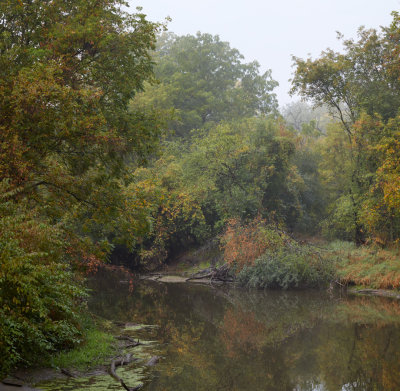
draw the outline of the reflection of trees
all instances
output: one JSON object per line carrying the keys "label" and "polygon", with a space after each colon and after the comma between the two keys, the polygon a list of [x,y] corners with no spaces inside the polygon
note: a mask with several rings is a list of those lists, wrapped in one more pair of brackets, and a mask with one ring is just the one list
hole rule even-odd
{"label": "reflection of trees", "polygon": [[398,376],[400,369],[400,303],[382,298],[352,298],[332,299],[320,292],[250,292],[232,289],[221,290],[203,286],[144,283],[138,284],[133,294],[129,294],[127,286],[120,284],[109,276],[103,282],[97,281],[96,293],[91,302],[91,306],[98,314],[114,320],[158,325],[154,338],[165,344],[165,359],[156,368],[157,374],[147,390],[267,390],[271,391],[296,390],[300,391],[320,389],[318,385],[324,384],[324,390],[332,391],[345,390],[359,391],[380,390],[391,391],[400,390]]}
{"label": "reflection of trees", "polygon": [[227,351],[229,357],[235,356],[237,351],[248,354],[261,348],[266,329],[264,325],[256,319],[254,313],[240,310],[236,311],[232,308],[229,308],[225,313],[223,321],[223,330],[221,339]]}
{"label": "reflection of trees", "polygon": [[[325,328],[319,337],[320,343],[316,352],[318,357],[320,371],[327,386],[328,390],[339,390],[344,383],[347,390],[368,391],[380,390],[391,391],[400,390],[400,382],[398,376],[400,372],[399,337],[399,328],[389,325],[376,327],[371,325],[354,324],[348,328],[339,328],[335,325]],[[333,339],[330,334],[335,334]]]}

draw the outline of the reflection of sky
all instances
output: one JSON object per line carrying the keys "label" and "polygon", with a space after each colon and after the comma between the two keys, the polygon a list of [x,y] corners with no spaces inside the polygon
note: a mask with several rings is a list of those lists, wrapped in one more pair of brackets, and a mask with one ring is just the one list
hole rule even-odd
{"label": "reflection of sky", "polygon": [[281,84],[276,90],[280,104],[286,104],[291,100],[287,93],[290,86],[288,80],[291,76],[291,55],[305,58],[309,52],[315,56],[328,47],[336,49],[340,48],[336,39],[336,31],[340,31],[348,37],[354,37],[359,26],[364,25],[369,28],[389,25],[391,20],[390,12],[400,8],[400,0],[386,0],[382,1],[370,0],[244,0],[128,0],[132,7],[140,5],[151,20],[162,21],[168,15],[174,20],[169,24],[169,30],[179,34],[193,34],[198,31],[220,35],[222,39],[228,41],[244,55],[247,61],[258,60],[263,70],[272,69],[273,78]]}

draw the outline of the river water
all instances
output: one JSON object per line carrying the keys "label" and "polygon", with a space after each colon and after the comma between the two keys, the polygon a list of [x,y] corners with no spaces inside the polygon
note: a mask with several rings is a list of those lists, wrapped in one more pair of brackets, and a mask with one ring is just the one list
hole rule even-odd
{"label": "river water", "polygon": [[[91,311],[111,321],[152,325],[147,329],[145,338],[157,341],[157,352],[163,357],[158,365],[142,375],[143,390],[160,391],[235,390],[242,391],[251,390],[284,391],[295,390],[336,391],[340,390],[387,391],[400,391],[400,302],[392,299],[377,297],[358,297],[318,291],[249,291],[237,288],[183,283],[160,283],[149,281],[136,282],[131,293],[129,285],[121,282],[118,274],[100,272],[92,282],[93,293],[89,303]],[[103,384],[97,388],[83,385],[74,389],[118,389],[118,384]],[[137,337],[144,338],[142,329]]]}

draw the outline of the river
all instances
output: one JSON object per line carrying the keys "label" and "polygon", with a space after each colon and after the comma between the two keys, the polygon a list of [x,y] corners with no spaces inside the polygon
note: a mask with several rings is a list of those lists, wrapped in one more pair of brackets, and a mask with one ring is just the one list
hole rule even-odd
{"label": "river", "polygon": [[[277,391],[336,391],[340,390],[375,391],[400,391],[400,301],[378,297],[361,297],[318,291],[249,291],[237,288],[184,283],[159,283],[151,281],[136,281],[132,292],[118,274],[100,272],[90,283],[93,290],[89,304],[90,311],[108,320],[131,324],[145,324],[149,327],[133,329],[134,336],[154,342],[147,355],[156,353],[163,356],[158,365],[148,370],[130,369],[133,381],[144,383],[143,390],[154,391],[234,391],[258,390]],[[65,380],[44,388],[50,390],[122,390],[121,386],[109,379],[100,381],[91,378],[81,383],[69,383]]]}

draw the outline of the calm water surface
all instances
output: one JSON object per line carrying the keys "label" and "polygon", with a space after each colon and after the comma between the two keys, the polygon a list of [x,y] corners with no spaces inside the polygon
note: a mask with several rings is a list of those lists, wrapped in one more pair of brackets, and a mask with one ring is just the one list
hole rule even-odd
{"label": "calm water surface", "polygon": [[191,284],[167,284],[151,282],[138,282],[130,294],[127,284],[120,283],[121,276],[99,273],[92,283],[93,293],[90,303],[91,310],[101,316],[113,321],[140,323],[159,326],[152,329],[152,338],[158,341],[163,359],[148,376],[144,389],[153,391],[238,390],[298,391],[303,390],[334,391],[343,390],[400,391],[400,303],[394,300],[376,297],[357,297],[333,295],[317,291],[284,292],[278,291],[248,291],[236,288],[220,288]]}
{"label": "calm water surface", "polygon": [[111,277],[100,273],[94,282],[95,293],[90,303],[92,311],[110,320],[157,325],[154,329],[154,337],[162,346],[164,359],[157,366],[150,382],[146,384],[145,390],[185,390],[277,390],[364,390],[379,391],[400,390],[400,302],[391,299],[376,297],[342,297],[317,291],[284,292],[278,291],[249,291],[231,288],[224,289],[192,284],[166,284],[150,282],[138,283],[131,294],[127,285],[119,283],[118,276]]}

